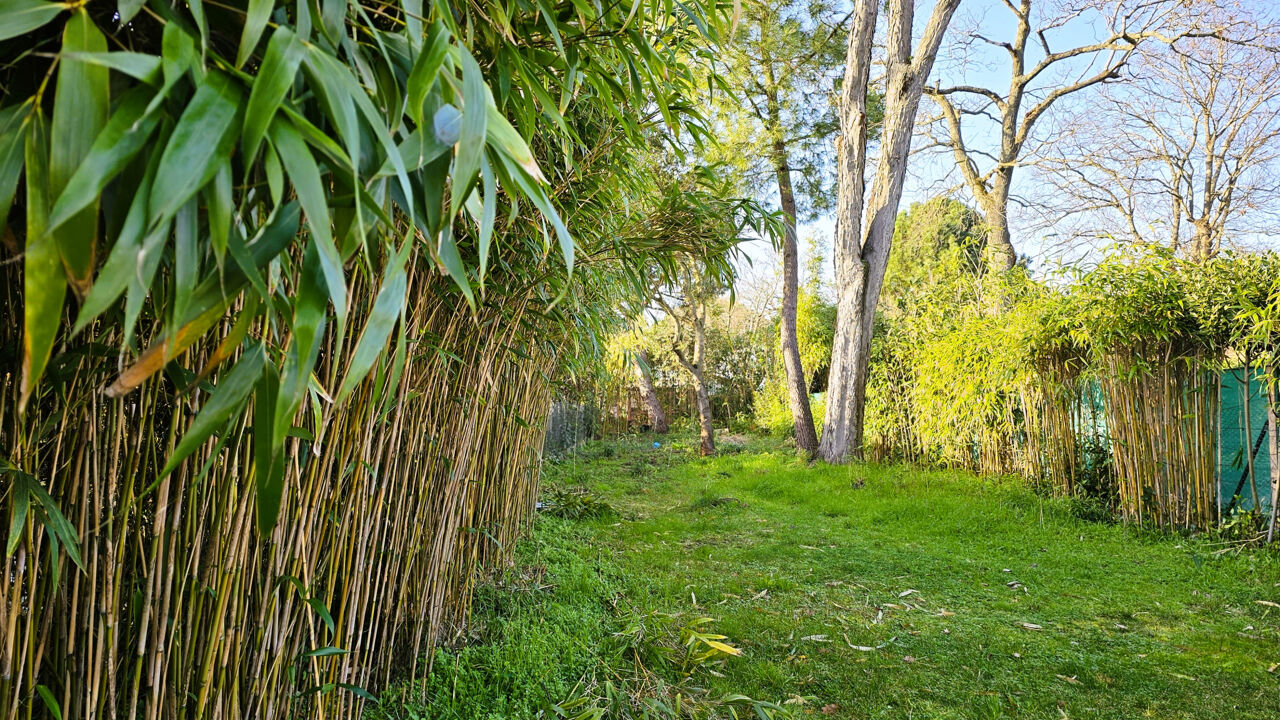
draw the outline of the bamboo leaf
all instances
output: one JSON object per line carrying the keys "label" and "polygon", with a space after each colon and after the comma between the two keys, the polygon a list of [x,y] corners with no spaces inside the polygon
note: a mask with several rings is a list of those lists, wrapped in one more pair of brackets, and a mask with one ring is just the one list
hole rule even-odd
{"label": "bamboo leaf", "polygon": [[325,624],[331,636],[335,633],[335,622],[328,608],[319,598],[312,596],[306,602],[320,617]]}
{"label": "bamboo leaf", "polygon": [[335,127],[345,147],[353,174],[361,163],[361,139],[354,100],[340,81],[342,77],[350,75],[347,68],[314,45],[307,48],[303,67],[313,90],[317,93],[326,114]]}
{"label": "bamboo leaf", "polygon": [[23,530],[24,531],[30,503],[30,493],[20,480],[15,480],[11,487],[11,505],[9,530],[5,547],[5,557],[11,557],[19,544]]}
{"label": "bamboo leaf", "polygon": [[336,686],[349,691],[364,700],[375,704],[380,703],[380,699],[364,688],[354,684],[348,683],[337,683]]}
{"label": "bamboo leaf", "polygon": [[144,235],[136,251],[136,265],[128,275],[125,303],[125,314],[123,324],[124,333],[122,346],[127,347],[133,345],[133,334],[145,300],[151,293],[153,279],[162,259],[164,246],[170,234],[171,221],[166,220]]}
{"label": "bamboo leaf", "polygon": [[0,234],[4,231],[25,157],[26,113],[30,111],[30,102],[26,102],[0,110]]}
{"label": "bamboo leaf", "polygon": [[341,260],[333,239],[326,195],[319,169],[305,143],[287,120],[279,120],[272,123],[270,132],[272,142],[294,187],[306,216],[313,240],[318,248],[329,297],[333,304],[340,324],[346,323],[346,284]]}
{"label": "bamboo leaf", "polygon": [[464,103],[461,129],[451,179],[451,215],[456,215],[469,194],[479,172],[485,144],[489,99],[489,91],[480,68],[470,53],[461,49],[461,61],[463,76],[463,95]]}
{"label": "bamboo leaf", "polygon": [[407,82],[407,111],[416,126],[420,129],[424,126],[424,104],[428,93],[434,84],[447,55],[450,35],[448,29],[438,21],[432,28],[430,40],[417,57]]}
{"label": "bamboo leaf", "polygon": [[183,204],[212,178],[219,168],[219,159],[227,156],[234,141],[242,95],[238,87],[225,75],[212,70],[200,85],[179,120],[165,146],[151,191],[149,201],[150,226],[154,227],[172,217]]}
{"label": "bamboo leaf", "polygon": [[407,288],[407,277],[404,267],[412,243],[406,242],[397,257],[388,263],[382,286],[376,298],[368,319],[358,341],[347,371],[336,398],[336,402],[342,402],[367,374],[383,351],[391,331],[399,317]]}
{"label": "bamboo leaf", "polygon": [[61,709],[59,704],[48,687],[42,684],[36,686],[37,691],[50,714],[53,720],[63,720]]}
{"label": "bamboo leaf", "polygon": [[196,450],[218,429],[224,426],[229,418],[240,409],[262,375],[265,362],[265,353],[262,344],[255,344],[244,353],[234,367],[221,381],[197,414],[187,431],[174,449],[158,477],[162,478],[170,473],[184,460]]}
{"label": "bamboo leaf", "polygon": [[248,163],[255,158],[260,144],[285,96],[292,85],[305,52],[305,47],[295,34],[285,27],[280,27],[272,34],[260,69],[251,89],[245,113],[242,143],[244,157]]}
{"label": "bamboo leaf", "polygon": [[294,305],[294,315],[292,325],[292,338],[287,352],[280,384],[274,422],[274,437],[284,439],[292,425],[292,419],[307,392],[310,378],[320,351],[325,322],[325,306],[327,298],[321,253],[314,238],[305,252]]}
{"label": "bamboo leaf", "polygon": [[390,376],[383,390],[383,396],[380,401],[383,415],[392,407],[397,396],[397,390],[407,358],[408,343],[404,310],[402,306],[400,321],[398,325],[398,335],[396,349],[393,356]]}
{"label": "bamboo leaf", "polygon": [[478,242],[479,262],[478,282],[483,290],[487,269],[489,252],[496,218],[497,196],[497,189],[494,174],[487,159],[482,158],[481,173],[483,192],[483,205],[480,218]]}
{"label": "bamboo leaf", "polygon": [[235,209],[230,160],[224,160],[220,165],[212,183],[206,189],[207,218],[211,245],[218,267],[222,266],[231,232],[232,219]]}
{"label": "bamboo leaf", "polygon": [[[57,503],[50,495],[38,479],[30,475],[26,475],[26,489],[39,506],[47,521],[47,531],[51,539],[55,538],[60,541],[68,556],[80,569],[85,570],[79,551],[79,536],[78,532],[62,513]],[[57,549],[51,551],[56,557]]]}
{"label": "bamboo leaf", "polygon": [[21,36],[41,27],[49,22],[68,6],[64,3],[50,2],[43,0],[6,0],[0,7],[0,41]]}
{"label": "bamboo leaf", "polygon": [[118,7],[119,22],[122,26],[126,24],[135,17],[145,3],[145,0],[119,0],[117,7]]}
{"label": "bamboo leaf", "polygon": [[404,0],[403,5],[405,15],[406,29],[412,45],[416,47],[422,35],[422,21],[423,17],[422,6],[422,0]]}
{"label": "bamboo leaf", "polygon": [[117,240],[82,305],[72,330],[72,335],[76,335],[85,327],[114,303],[129,286],[131,279],[137,272],[139,250],[142,246],[144,226],[146,219],[146,202],[160,155],[153,155],[149,166],[134,194]]}
{"label": "bamboo leaf", "polygon": [[531,176],[536,182],[545,182],[545,178],[537,164],[530,149],[524,139],[494,105],[490,104],[487,110],[488,117],[487,130],[488,142],[494,143]]}
{"label": "bamboo leaf", "polygon": [[63,58],[99,66],[125,74],[149,85],[160,85],[163,79],[162,70],[162,59],[158,56],[138,52],[124,51],[102,52],[76,51],[67,52],[64,47]]}
{"label": "bamboo leaf", "polygon": [[235,63],[235,67],[241,67],[252,54],[258,43],[269,19],[274,5],[274,0],[249,0],[239,47]]}
{"label": "bamboo leaf", "polygon": [[[253,243],[247,247],[237,240],[237,245],[243,253],[243,258],[237,257],[237,263],[205,278],[196,288],[189,303],[186,316],[157,343],[151,346],[104,391],[109,397],[116,397],[131,391],[162,367],[165,359],[177,356],[189,347],[215,324],[242,288],[258,275],[257,268],[264,266],[277,256],[297,235],[299,215],[297,203],[291,203],[279,210]],[[245,306],[255,307],[256,299]],[[95,283],[95,291],[103,282]]]}
{"label": "bamboo leaf", "polygon": [[[415,171],[442,156],[451,149],[451,145],[440,142],[432,128],[415,130],[399,145],[398,149],[403,167],[409,172]],[[374,178],[387,177],[395,173],[396,169],[389,156]]]}
{"label": "bamboo leaf", "polygon": [[[84,160],[99,133],[106,124],[109,110],[109,71],[104,67],[65,57],[59,62],[54,106],[51,122],[51,145],[49,165],[49,195],[57,199]],[[81,300],[87,295],[95,265],[98,207],[92,202],[76,214],[55,226],[50,222],[49,230],[54,235],[69,284]],[[63,29],[62,47],[65,52],[106,52],[106,39],[93,23],[84,7],[74,11]]]}
{"label": "bamboo leaf", "polygon": [[86,157],[80,162],[57,198],[49,218],[50,228],[59,228],[70,219],[95,203],[110,180],[123,170],[144,146],[158,124],[160,113],[146,111],[156,94],[148,88],[139,87],[128,91],[120,101],[116,110],[96,138]]}
{"label": "bamboo leaf", "polygon": [[330,656],[348,654],[349,651],[341,648],[330,646],[325,647],[310,651],[304,654],[303,658],[329,657]]}
{"label": "bamboo leaf", "polygon": [[[173,285],[173,292],[171,308],[171,321],[175,324],[185,317],[200,270],[200,257],[197,245],[198,223],[198,207],[194,198],[181,207],[174,220]],[[166,361],[172,358],[171,354],[165,358]]]}
{"label": "bamboo leaf", "polygon": [[194,382],[198,383],[209,375],[215,368],[232,355],[235,349],[240,346],[246,336],[250,326],[257,317],[261,302],[260,297],[255,294],[250,293],[245,296],[245,303],[231,329],[221,341],[207,360],[204,367],[197,376]]}
{"label": "bamboo leaf", "polygon": [[197,74],[204,72],[199,67],[200,56],[196,53],[193,41],[184,28],[184,24],[176,22],[166,22],[162,35],[161,64],[165,85],[172,86],[181,80],[193,67],[197,68]]}
{"label": "bamboo leaf", "polygon": [[266,537],[276,525],[284,492],[282,445],[285,438],[275,436],[274,429],[277,399],[279,394],[279,376],[274,364],[268,363],[258,382],[254,395],[253,434],[254,476],[256,491],[256,517],[258,533]]}
{"label": "bamboo leaf", "polygon": [[50,357],[60,320],[66,288],[66,278],[62,269],[56,242],[47,229],[47,214],[49,205],[48,182],[48,136],[42,113],[37,109],[31,120],[25,146],[27,202],[27,235],[24,256],[24,323],[23,370],[18,412],[24,411]]}
{"label": "bamboo leaf", "polygon": [[542,187],[520,167],[512,164],[506,157],[502,157],[502,161],[509,177],[520,190],[523,195],[533,203],[543,216],[550,220],[555,230],[568,271],[573,272],[575,245],[572,237]]}
{"label": "bamboo leaf", "polygon": [[209,30],[207,21],[203,7],[203,0],[187,0],[188,9],[196,25],[200,35],[201,43],[201,56],[207,54],[209,42]]}

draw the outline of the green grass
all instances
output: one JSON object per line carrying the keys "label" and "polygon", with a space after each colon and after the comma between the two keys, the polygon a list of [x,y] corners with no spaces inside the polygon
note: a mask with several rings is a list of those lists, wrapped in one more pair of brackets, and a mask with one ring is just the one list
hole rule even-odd
{"label": "green grass", "polygon": [[625,677],[630,659],[614,636],[634,614],[652,611],[715,619],[712,627],[745,653],[689,680],[712,698],[735,692],[773,701],[804,697],[786,706],[799,716],[862,718],[1280,718],[1280,643],[1280,608],[1263,603],[1280,603],[1280,556],[1263,550],[1215,554],[1216,546],[1199,539],[1141,536],[1124,527],[1077,520],[1063,503],[1042,499],[1016,479],[982,479],[965,473],[890,466],[808,467],[777,442],[751,438],[743,449],[707,459],[694,457],[691,439],[652,449],[653,437],[585,447],[576,457],[548,467],[548,482],[563,488],[585,487],[615,507],[618,514],[576,521],[542,517],[504,580],[481,591],[471,636],[461,647],[441,653],[425,690],[407,694],[408,704],[386,703],[382,711],[394,717],[531,718],[549,702],[569,697],[575,685]]}

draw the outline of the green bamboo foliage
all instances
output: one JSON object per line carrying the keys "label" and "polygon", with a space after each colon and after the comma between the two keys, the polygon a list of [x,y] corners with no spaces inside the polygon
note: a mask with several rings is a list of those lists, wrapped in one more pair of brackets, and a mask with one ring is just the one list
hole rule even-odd
{"label": "green bamboo foliage", "polygon": [[[0,600],[0,717],[135,718],[352,717],[395,675],[414,676],[436,642],[462,628],[474,582],[502,562],[532,510],[550,383],[571,357],[584,360],[654,273],[690,252],[725,270],[724,250],[737,238],[666,238],[644,229],[653,180],[644,161],[653,134],[675,144],[702,135],[685,60],[716,37],[728,13],[714,4],[424,3],[127,2],[80,5],[23,0],[0,7],[5,97],[0,102],[0,221],[6,253],[23,260],[0,264],[0,354],[0,491],[9,517]],[[740,223],[756,223],[756,208],[730,205]]]}
{"label": "green bamboo foliage", "polygon": [[1255,375],[1274,367],[1275,334],[1271,311],[1280,264],[1276,254],[1226,255],[1197,264],[1156,249],[1119,249],[1060,289],[1030,283],[1017,271],[1003,278],[986,278],[964,289],[938,284],[911,318],[885,317],[878,347],[881,363],[872,379],[868,428],[881,456],[932,461],[990,474],[1015,472],[1042,480],[1061,494],[1082,493],[1081,480],[1106,460],[1093,455],[1099,447],[1108,449],[1116,483],[1118,509],[1125,522],[1165,529],[1207,528],[1220,521],[1217,457],[1221,370],[1244,365]]}
{"label": "green bamboo foliage", "polygon": [[[115,708],[131,717],[167,717],[180,708],[197,716],[352,715],[368,689],[384,686],[395,667],[423,654],[437,638],[462,624],[476,568],[496,566],[532,508],[541,439],[537,432],[548,405],[547,385],[539,380],[551,363],[545,348],[519,345],[519,319],[486,317],[499,332],[485,343],[465,343],[473,321],[437,298],[424,298],[406,314],[407,337],[434,338],[435,346],[418,347],[401,383],[368,382],[327,417],[307,413],[286,442],[281,521],[265,536],[254,531],[255,491],[241,479],[254,460],[257,411],[231,420],[214,446],[202,446],[152,489],[141,486],[166,449],[148,442],[149,433],[178,435],[161,427],[165,415],[183,413],[161,383],[146,383],[133,403],[96,400],[92,356],[78,359],[64,390],[90,400],[63,418],[51,457],[22,458],[39,466],[70,466],[50,491],[84,534],[85,572],[50,580],[43,565],[30,562],[47,550],[38,522],[29,522],[8,569],[18,581],[9,587],[6,609],[7,645],[19,660],[7,690],[28,686],[32,672],[51,690],[65,717],[106,716]],[[416,272],[412,283],[434,282],[430,275]],[[442,351],[471,345],[465,354]]]}
{"label": "green bamboo foliage", "polygon": [[1222,256],[1202,263],[1188,262],[1163,251],[1113,255],[1081,280],[1076,291],[1077,324],[1068,331],[1080,345],[1087,347],[1106,402],[1106,417],[1119,485],[1121,511],[1127,521],[1164,528],[1206,528],[1219,521],[1220,505],[1216,466],[1221,370],[1236,364],[1252,365],[1253,351],[1242,309],[1264,302],[1280,267],[1275,255]]}

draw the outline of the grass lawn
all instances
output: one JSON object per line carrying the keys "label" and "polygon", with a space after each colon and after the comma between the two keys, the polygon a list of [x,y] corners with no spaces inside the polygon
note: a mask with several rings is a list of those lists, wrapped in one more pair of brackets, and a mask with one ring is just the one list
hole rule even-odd
{"label": "grass lawn", "polygon": [[[548,465],[549,485],[586,488],[618,510],[602,517],[572,520],[543,516],[507,576],[480,591],[470,638],[440,655],[425,687],[391,691],[378,714],[390,717],[477,718],[556,717],[547,704],[571,698],[595,698],[563,713],[568,718],[620,692],[655,693],[655,683],[680,681],[679,667],[657,668],[644,687],[634,688],[636,660],[662,655],[635,651],[636,623],[655,622],[671,634],[699,616],[715,619],[700,629],[721,634],[744,654],[694,669],[683,686],[701,688],[691,699],[739,694],[780,703],[794,716],[858,718],[1280,718],[1280,554],[1259,550],[1214,554],[1219,547],[1198,539],[1142,536],[1124,527],[1078,520],[1065,502],[1041,499],[1020,481],[897,466],[808,467],[776,441],[755,438],[714,458],[696,458],[694,440],[674,435],[655,450],[650,436],[592,445],[565,461]],[[693,714],[748,717],[750,706],[695,705]]]}

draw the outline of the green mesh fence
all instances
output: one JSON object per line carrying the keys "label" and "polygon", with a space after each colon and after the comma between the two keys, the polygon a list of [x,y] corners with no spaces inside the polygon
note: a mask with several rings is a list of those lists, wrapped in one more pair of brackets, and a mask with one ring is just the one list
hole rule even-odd
{"label": "green mesh fence", "polygon": [[[1245,369],[1241,367],[1225,371],[1221,375],[1220,431],[1220,451],[1217,464],[1220,504],[1224,517],[1234,509],[1254,510],[1254,488],[1256,484],[1258,504],[1263,513],[1270,513],[1272,493],[1270,444],[1267,399],[1263,385],[1254,377],[1249,384],[1249,421],[1246,429],[1245,414]],[[1082,394],[1077,431],[1080,435],[1097,437],[1106,443],[1107,433],[1104,400],[1099,383],[1093,381]],[[1254,475],[1252,483],[1249,478],[1246,452],[1252,452],[1254,459]],[[1089,456],[1083,459],[1086,470],[1097,458]]]}
{"label": "green mesh fence", "polygon": [[[1243,367],[1223,372],[1221,385],[1220,450],[1218,461],[1219,495],[1224,517],[1231,509],[1254,510],[1254,483],[1257,490],[1258,504],[1265,513],[1270,511],[1272,494],[1271,479],[1272,459],[1269,450],[1268,399],[1261,383],[1255,377],[1246,384],[1246,372]],[[1254,460],[1254,482],[1248,477],[1248,453],[1252,453]],[[1246,405],[1249,411],[1246,423]],[[1249,395],[1246,402],[1246,387]]]}
{"label": "green mesh fence", "polygon": [[595,436],[598,430],[598,413],[595,407],[589,404],[555,401],[552,405],[548,418],[543,450],[544,456],[552,457],[562,455]]}

